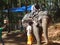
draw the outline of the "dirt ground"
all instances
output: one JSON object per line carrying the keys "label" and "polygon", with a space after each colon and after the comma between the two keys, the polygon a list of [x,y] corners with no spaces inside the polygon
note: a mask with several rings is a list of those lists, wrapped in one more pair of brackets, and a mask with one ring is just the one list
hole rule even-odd
{"label": "dirt ground", "polygon": [[[14,33],[10,32],[9,35],[7,32],[3,32],[3,33],[2,37],[5,45],[27,45],[26,42],[27,41],[26,38],[27,38],[25,33]],[[50,42],[48,45],[60,45],[60,23],[53,25],[48,28],[48,34]],[[36,45],[36,42],[34,42],[33,45]],[[1,45],[2,45],[1,41],[0,44]],[[43,42],[42,44],[44,45]]]}

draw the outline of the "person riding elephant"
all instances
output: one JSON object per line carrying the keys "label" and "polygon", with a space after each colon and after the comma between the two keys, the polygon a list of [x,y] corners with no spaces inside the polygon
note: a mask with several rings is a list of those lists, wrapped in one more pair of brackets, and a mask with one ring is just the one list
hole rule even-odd
{"label": "person riding elephant", "polygon": [[31,10],[32,15],[33,14],[37,11],[40,10],[40,6],[38,2],[36,2],[36,3],[32,5]]}
{"label": "person riding elephant", "polygon": [[[48,29],[48,20],[49,20],[48,18],[49,18],[47,15],[48,15],[47,13],[48,13],[48,11],[42,11],[42,10],[40,10],[40,7],[38,3],[35,4],[34,5],[33,4],[31,9],[33,10],[31,11],[32,15],[30,13],[25,15],[22,20],[22,22],[24,22],[23,24],[25,23],[26,25],[29,20],[32,20],[33,21],[33,26],[32,27],[33,27],[33,33],[37,41],[37,45],[41,45],[42,30],[44,34],[44,38],[45,38],[46,45],[48,43],[48,30],[47,29]],[[39,11],[36,15],[33,14],[36,13],[36,11]],[[41,26],[37,26],[38,23],[39,22],[39,24],[41,24]],[[39,16],[36,18],[36,16]],[[32,18],[30,16],[32,16]],[[38,20],[36,21],[36,19]],[[27,19],[27,22],[26,22]],[[37,21],[39,21],[37,22]],[[40,22],[42,22],[40,23]],[[40,11],[39,10],[40,10]],[[40,20],[41,20],[41,21]],[[25,22],[24,22],[25,21]],[[26,27],[26,26],[25,27]]]}

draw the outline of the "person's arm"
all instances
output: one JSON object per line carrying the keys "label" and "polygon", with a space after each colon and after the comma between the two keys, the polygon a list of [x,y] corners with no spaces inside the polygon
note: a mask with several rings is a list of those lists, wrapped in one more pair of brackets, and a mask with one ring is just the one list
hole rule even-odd
{"label": "person's arm", "polygon": [[7,26],[5,25],[1,27],[3,29]]}
{"label": "person's arm", "polygon": [[26,28],[26,33],[28,30],[28,25]]}

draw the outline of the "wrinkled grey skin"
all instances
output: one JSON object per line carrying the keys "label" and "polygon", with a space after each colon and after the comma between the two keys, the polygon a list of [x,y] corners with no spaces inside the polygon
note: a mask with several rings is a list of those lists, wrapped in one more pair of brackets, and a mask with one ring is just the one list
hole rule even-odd
{"label": "wrinkled grey skin", "polygon": [[23,17],[22,21],[22,25],[25,27],[27,27],[29,21],[32,21],[31,17],[30,19],[31,14],[29,13],[28,13]]}
{"label": "wrinkled grey skin", "polygon": [[[23,21],[22,22],[23,24],[25,23],[28,24],[27,22],[30,20],[33,21],[33,33],[37,41],[37,45],[41,45],[42,30],[44,34],[44,38],[45,38],[46,43],[48,43],[48,25],[49,23],[48,23],[48,19],[49,17],[47,16],[47,12],[45,12],[43,13],[43,11],[40,11],[35,17],[33,17],[33,19],[32,18],[29,18],[30,16],[25,17],[25,19],[22,19]],[[24,22],[25,20],[26,22]],[[28,14],[29,15],[29,14]],[[26,21],[27,20],[27,21]],[[24,23],[23,22],[24,22]],[[27,25],[26,26],[27,26]]]}

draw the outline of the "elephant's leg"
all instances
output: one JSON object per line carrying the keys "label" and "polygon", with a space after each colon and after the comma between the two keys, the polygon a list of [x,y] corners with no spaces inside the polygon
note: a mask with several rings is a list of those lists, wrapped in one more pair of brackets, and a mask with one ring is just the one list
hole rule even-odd
{"label": "elephant's leg", "polygon": [[43,32],[42,27],[39,27],[39,30],[40,42],[42,41],[42,34]]}
{"label": "elephant's leg", "polygon": [[37,41],[37,45],[41,45],[40,40],[40,36],[39,38],[40,34],[39,36],[39,31],[35,24],[33,24],[33,33]]}
{"label": "elephant's leg", "polygon": [[47,24],[48,26],[47,20],[48,22],[47,18],[43,18],[42,21],[42,25],[44,36],[46,43],[47,45],[48,41],[48,28]]}

